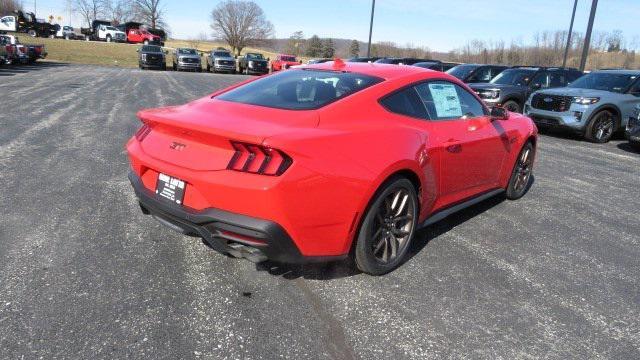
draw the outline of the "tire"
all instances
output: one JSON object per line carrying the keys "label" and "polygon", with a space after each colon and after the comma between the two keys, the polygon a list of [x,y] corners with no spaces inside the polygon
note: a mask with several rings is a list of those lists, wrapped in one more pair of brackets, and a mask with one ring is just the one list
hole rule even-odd
{"label": "tire", "polygon": [[30,30],[28,30],[27,34],[31,37],[36,37],[37,35],[36,31],[32,29]]}
{"label": "tire", "polygon": [[178,69],[176,64],[174,62],[172,65],[174,71],[177,71]]}
{"label": "tire", "polygon": [[516,200],[525,195],[530,187],[533,171],[533,165],[535,157],[535,149],[532,143],[529,140],[523,147],[518,155],[506,190],[506,197],[510,200]]}
{"label": "tire", "polygon": [[617,129],[617,116],[612,112],[608,110],[601,110],[592,117],[585,131],[585,138],[590,141],[596,143],[605,143],[610,140]]}
{"label": "tire", "polygon": [[383,275],[393,270],[403,263],[416,229],[418,217],[418,202],[415,187],[406,177],[393,177],[383,184],[374,196],[361,223],[356,241],[354,255],[356,267],[363,272],[372,275]]}
{"label": "tire", "polygon": [[208,61],[207,62],[206,67],[206,71],[209,72],[211,71],[210,65]]}
{"label": "tire", "polygon": [[164,71],[166,71],[167,67],[166,68],[166,64],[164,64],[161,66],[161,70]]}
{"label": "tire", "polygon": [[514,100],[508,100],[503,104],[503,108],[507,109],[509,111],[517,113],[521,113],[522,111],[521,106]]}

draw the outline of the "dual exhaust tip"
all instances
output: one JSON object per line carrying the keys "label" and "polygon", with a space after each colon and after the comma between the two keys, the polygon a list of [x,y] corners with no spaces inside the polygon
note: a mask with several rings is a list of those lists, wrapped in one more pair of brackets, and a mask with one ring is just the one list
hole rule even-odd
{"label": "dual exhaust tip", "polygon": [[228,253],[232,256],[238,258],[243,258],[248,260],[254,263],[259,263],[267,260],[267,256],[259,249],[241,244],[237,243],[228,243]]}

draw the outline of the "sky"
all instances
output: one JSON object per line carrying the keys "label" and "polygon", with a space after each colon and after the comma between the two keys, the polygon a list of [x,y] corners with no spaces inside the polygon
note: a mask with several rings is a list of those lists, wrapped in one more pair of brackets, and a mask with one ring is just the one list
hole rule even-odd
{"label": "sky", "polygon": [[[469,40],[478,39],[489,41],[504,40],[507,44],[513,40],[530,42],[535,32],[549,30],[568,30],[574,0],[376,0],[376,6],[372,41],[392,41],[402,45],[424,46],[436,51],[447,51],[464,46]],[[316,34],[321,37],[356,39],[367,42],[372,0],[255,0],[263,9],[267,17],[274,25],[277,38],[287,38],[295,31],[302,30],[306,38]],[[198,37],[202,33],[210,34],[210,11],[222,0],[164,0],[164,9],[173,37],[185,39]],[[635,39],[640,44],[640,0],[599,0],[594,27],[594,31],[604,31],[621,30],[628,41]],[[67,0],[37,0],[37,14],[41,19],[51,15],[63,17],[62,22],[68,22]],[[591,0],[579,0],[573,31],[586,32]],[[33,0],[23,0],[23,7],[33,9]],[[81,25],[80,19],[72,15],[71,22],[75,27]]]}

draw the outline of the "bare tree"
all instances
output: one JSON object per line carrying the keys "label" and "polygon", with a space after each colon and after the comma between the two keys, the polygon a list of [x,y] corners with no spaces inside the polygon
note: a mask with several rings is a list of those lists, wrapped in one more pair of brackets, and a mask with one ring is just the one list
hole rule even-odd
{"label": "bare tree", "polygon": [[129,21],[133,21],[135,18],[134,3],[130,0],[105,0],[105,17],[110,20],[115,24],[121,24]]}
{"label": "bare tree", "polygon": [[0,0],[0,16],[11,13],[16,10],[21,10],[22,8],[21,2],[20,2],[16,0]]}
{"label": "bare tree", "polygon": [[73,11],[80,15],[86,22],[87,26],[91,26],[91,22],[101,17],[105,14],[106,4],[104,0],[73,0]]}
{"label": "bare tree", "polygon": [[140,21],[145,23],[149,25],[151,29],[162,28],[166,28],[167,26],[164,17],[164,10],[161,4],[163,0],[133,0],[134,11],[137,17]]}
{"label": "bare tree", "polygon": [[212,12],[212,22],[211,26],[214,36],[226,42],[231,46],[233,51],[239,55],[242,49],[246,47],[260,42],[273,36],[273,25],[267,19],[262,9],[254,1],[232,0],[226,0],[217,5]]}

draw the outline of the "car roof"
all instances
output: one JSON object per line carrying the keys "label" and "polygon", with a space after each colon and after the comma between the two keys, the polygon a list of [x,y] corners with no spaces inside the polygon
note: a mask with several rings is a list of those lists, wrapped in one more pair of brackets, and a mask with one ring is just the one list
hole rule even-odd
{"label": "car roof", "polygon": [[344,62],[340,61],[336,66],[335,60],[323,63],[305,65],[299,68],[306,69],[312,69],[351,72],[383,78],[388,80],[411,74],[428,72],[439,73],[437,72],[416,66],[406,65],[401,65],[377,63],[349,62]]}
{"label": "car roof", "polygon": [[634,75],[640,75],[640,70],[617,69],[616,69],[611,69],[607,70],[595,70],[591,72],[594,73],[608,73],[615,74]]}

